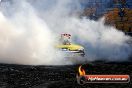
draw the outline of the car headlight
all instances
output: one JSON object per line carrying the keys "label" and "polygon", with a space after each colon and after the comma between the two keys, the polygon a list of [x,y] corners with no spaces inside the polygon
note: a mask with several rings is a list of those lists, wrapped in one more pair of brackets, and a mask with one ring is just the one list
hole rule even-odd
{"label": "car headlight", "polygon": [[67,48],[62,48],[62,51],[67,51],[69,49]]}
{"label": "car headlight", "polygon": [[84,48],[83,47],[77,50],[84,51]]}

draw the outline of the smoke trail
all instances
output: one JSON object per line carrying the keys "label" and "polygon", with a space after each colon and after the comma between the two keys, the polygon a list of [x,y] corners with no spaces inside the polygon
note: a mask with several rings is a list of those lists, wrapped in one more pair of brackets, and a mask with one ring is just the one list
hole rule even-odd
{"label": "smoke trail", "polygon": [[62,33],[68,33],[72,34],[72,36],[73,42],[81,44],[85,47],[87,60],[94,60],[102,58],[104,59],[111,60],[120,60],[122,57],[122,60],[126,60],[129,56],[131,53],[131,48],[129,44],[125,43],[125,41],[129,40],[129,37],[124,35],[123,33],[118,31],[114,28],[112,27],[104,26],[103,21],[103,19],[102,19],[98,21],[93,21],[85,18],[81,20],[78,16],[78,13],[81,13],[82,10],[81,7],[79,0],[74,1],[70,0],[29,0],[28,2],[25,0],[12,0],[10,3],[10,0],[9,1],[1,3],[0,20],[0,54],[0,62],[5,63],[29,64],[35,64],[35,65],[39,64],[52,65],[66,64],[70,64],[73,62],[66,62],[64,58],[62,53],[57,52],[55,48],[53,47],[57,44],[56,37],[56,36],[61,34]]}

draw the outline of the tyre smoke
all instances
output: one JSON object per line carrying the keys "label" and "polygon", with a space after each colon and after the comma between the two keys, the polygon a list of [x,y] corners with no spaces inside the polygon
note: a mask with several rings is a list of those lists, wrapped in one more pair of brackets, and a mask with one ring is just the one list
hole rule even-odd
{"label": "tyre smoke", "polygon": [[58,65],[73,64],[73,63],[69,61],[65,61],[64,57],[65,57],[63,53],[58,52],[55,48],[56,43],[57,45],[58,36],[62,33],[70,33],[72,36],[72,41],[75,43],[83,45],[85,48],[86,54],[86,58],[88,61],[91,60],[95,60],[102,59],[116,61],[123,60],[127,60],[131,53],[131,46],[125,42],[130,40],[130,38],[123,33],[117,30],[113,27],[107,26],[104,25],[104,18],[101,19],[97,21],[90,20],[84,17],[83,18],[79,18],[79,14],[80,14],[83,8],[82,7],[79,0],[74,1],[72,0],[28,0],[30,1],[24,0],[8,0],[6,1],[1,3],[0,10],[1,8],[0,15],[0,62],[3,63],[23,64],[32,65],[41,65],[39,64],[48,65]]}

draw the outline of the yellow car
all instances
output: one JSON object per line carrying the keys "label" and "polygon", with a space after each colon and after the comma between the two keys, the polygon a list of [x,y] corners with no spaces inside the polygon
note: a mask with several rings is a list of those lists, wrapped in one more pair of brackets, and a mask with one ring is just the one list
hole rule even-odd
{"label": "yellow car", "polygon": [[61,41],[59,45],[57,45],[57,48],[65,52],[73,54],[71,53],[74,53],[75,55],[84,56],[85,55],[84,48],[83,46],[77,44],[73,44],[69,41],[70,37],[68,37],[72,35],[69,34],[62,34],[61,37],[60,41]]}
{"label": "yellow car", "polygon": [[61,50],[66,52],[78,54],[78,55],[83,56],[85,55],[84,50],[84,48],[82,46],[74,44],[69,44],[71,45],[58,45],[57,48],[61,49]]}

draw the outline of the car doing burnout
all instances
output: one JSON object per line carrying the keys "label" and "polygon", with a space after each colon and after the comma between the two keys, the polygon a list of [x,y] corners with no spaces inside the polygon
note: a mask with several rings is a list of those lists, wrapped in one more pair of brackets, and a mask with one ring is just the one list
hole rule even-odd
{"label": "car doing burnout", "polygon": [[61,44],[57,45],[57,48],[67,53],[74,54],[75,56],[78,55],[76,56],[80,55],[78,56],[84,56],[85,55],[84,48],[83,46],[76,44],[72,44],[70,41],[71,35],[69,34],[61,34],[60,43]]}

